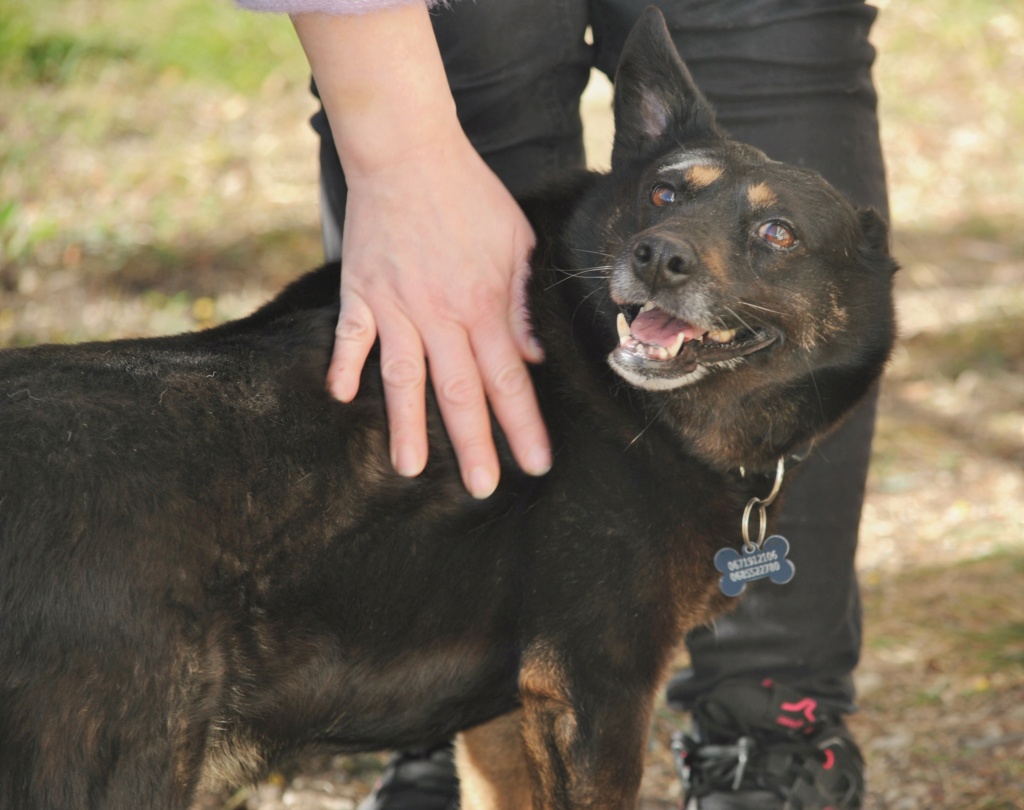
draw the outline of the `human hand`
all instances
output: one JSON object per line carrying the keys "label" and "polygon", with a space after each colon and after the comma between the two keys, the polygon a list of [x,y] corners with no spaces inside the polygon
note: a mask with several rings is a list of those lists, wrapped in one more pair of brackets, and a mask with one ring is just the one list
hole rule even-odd
{"label": "human hand", "polygon": [[378,335],[389,425],[392,463],[398,472],[409,477],[422,471],[427,459],[425,404],[426,365],[468,491],[476,497],[487,497],[497,485],[499,471],[487,405],[488,401],[519,465],[530,474],[542,474],[550,467],[550,449],[524,359],[539,362],[542,353],[530,333],[524,300],[529,254],[534,242],[532,229],[516,202],[459,131],[457,136],[443,143],[414,146],[389,165],[346,175],[349,188],[342,246],[341,311],[327,385],[334,396],[346,402],[355,397],[364,360]]}
{"label": "human hand", "polygon": [[506,189],[477,154],[462,131],[425,5],[410,4],[371,13],[350,15],[298,14],[291,19],[311,65],[349,187],[342,243],[341,313],[327,383],[332,394],[346,402],[355,396],[367,354],[379,335],[393,466],[404,476],[419,475],[427,461],[425,398],[427,370],[467,488],[476,497],[487,497],[498,484],[499,464],[490,428],[488,400],[522,469],[540,475],[550,467],[550,448],[524,360],[540,361],[540,349],[530,338],[523,293],[534,237],[528,221]]}

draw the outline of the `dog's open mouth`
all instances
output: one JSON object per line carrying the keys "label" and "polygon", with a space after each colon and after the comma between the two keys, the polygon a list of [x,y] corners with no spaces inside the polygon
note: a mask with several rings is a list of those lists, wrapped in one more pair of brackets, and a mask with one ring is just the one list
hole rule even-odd
{"label": "dog's open mouth", "polygon": [[776,341],[779,335],[761,327],[714,328],[688,323],[648,301],[631,320],[623,311],[618,314],[617,322],[620,344],[609,356],[609,363],[626,379],[642,387],[653,389],[668,389],[694,381],[703,375],[690,376],[700,368],[736,359],[764,349]]}

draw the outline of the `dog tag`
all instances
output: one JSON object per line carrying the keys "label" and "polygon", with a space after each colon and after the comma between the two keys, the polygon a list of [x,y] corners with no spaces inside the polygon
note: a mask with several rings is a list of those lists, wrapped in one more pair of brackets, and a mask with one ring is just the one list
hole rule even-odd
{"label": "dog tag", "polygon": [[746,546],[740,551],[730,548],[722,548],[716,554],[714,560],[715,567],[723,574],[720,581],[720,588],[725,595],[731,597],[739,596],[744,590],[747,583],[766,578],[779,585],[787,583],[795,576],[795,566],[787,557],[790,546],[788,541],[780,535],[769,536],[760,546]]}

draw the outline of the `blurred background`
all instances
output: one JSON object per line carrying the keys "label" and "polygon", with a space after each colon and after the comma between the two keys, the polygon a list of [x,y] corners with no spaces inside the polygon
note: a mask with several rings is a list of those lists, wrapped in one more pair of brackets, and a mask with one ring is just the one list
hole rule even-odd
{"label": "blurred background", "polygon": [[[869,762],[869,808],[1024,809],[1024,231],[1019,225],[1024,196],[1024,6],[1003,0],[883,0],[874,40],[880,52],[876,70],[892,200],[902,340],[885,382],[859,560],[867,615],[864,660],[858,672],[861,711],[852,722]],[[240,13],[226,0],[5,0],[0,8],[0,347],[158,334],[203,327],[245,314],[320,259],[316,181],[316,141],[306,122],[313,109],[304,59],[287,19]],[[261,786],[202,800],[202,808],[350,810],[379,773],[380,756],[317,759],[282,770]],[[668,734],[684,720],[661,708],[651,738],[644,798],[650,806],[675,800],[677,793],[667,752]],[[596,76],[584,100],[593,165],[604,164],[610,143],[609,85]]]}

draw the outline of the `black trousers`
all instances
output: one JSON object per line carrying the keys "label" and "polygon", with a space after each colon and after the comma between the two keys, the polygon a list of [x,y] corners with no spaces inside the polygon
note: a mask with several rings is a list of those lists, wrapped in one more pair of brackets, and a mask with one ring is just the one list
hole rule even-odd
{"label": "black trousers", "polygon": [[[757,146],[776,159],[816,169],[855,203],[886,211],[887,200],[871,73],[874,51],[867,39],[876,10],[857,0],[661,0],[676,45],[697,82],[716,109],[721,126],[734,137]],[[860,655],[861,619],[854,560],[874,419],[874,400],[866,404],[798,468],[782,510],[779,532],[790,539],[797,575],[786,587],[759,582],[749,588],[737,611],[690,635],[691,669],[677,676],[668,687],[668,701],[682,708],[722,679],[737,677],[770,678],[801,688],[833,707],[850,710],[854,699],[851,675]],[[514,194],[523,193],[554,171],[585,164],[578,102],[593,66],[612,76],[626,36],[648,0],[464,0],[434,14],[434,26],[461,122],[472,143]],[[312,120],[321,137],[321,182],[326,250],[332,259],[340,256],[340,225],[343,221],[347,187],[323,111]],[[592,46],[583,39],[588,25],[594,34]]]}

